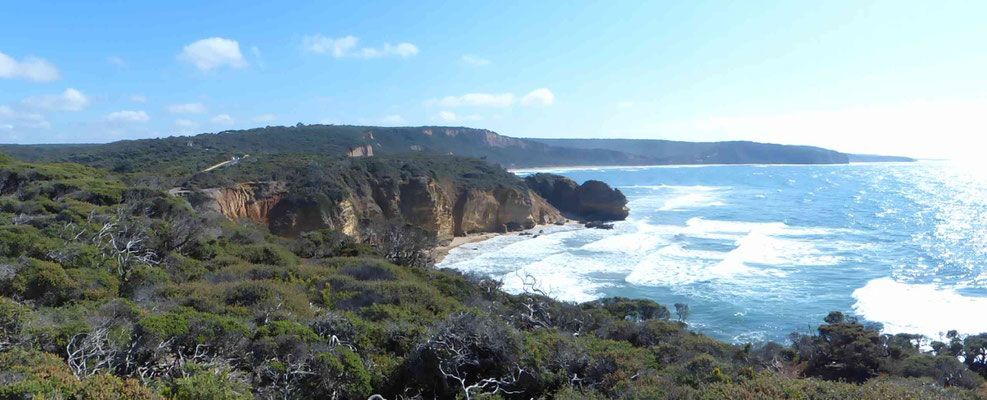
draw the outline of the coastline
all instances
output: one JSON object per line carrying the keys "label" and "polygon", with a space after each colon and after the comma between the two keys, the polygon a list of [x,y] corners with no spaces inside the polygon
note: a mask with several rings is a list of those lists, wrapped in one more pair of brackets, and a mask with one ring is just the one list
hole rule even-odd
{"label": "coastline", "polygon": [[632,165],[584,165],[562,166],[552,166],[521,168],[506,168],[506,171],[516,174],[520,173],[527,174],[542,172],[553,173],[590,170],[635,169],[674,168],[690,168],[713,167],[738,166],[773,167],[807,167],[830,166],[862,165],[879,164],[900,164],[915,163],[929,161],[950,161],[948,160],[917,159],[914,161],[856,161],[845,163],[821,163],[817,164],[803,163],[790,164],[780,163],[748,163],[726,164],[654,164]]}
{"label": "coastline", "polygon": [[503,233],[499,232],[487,232],[468,234],[465,236],[459,236],[455,237],[447,244],[435,247],[434,252],[436,265],[440,264],[448,255],[451,250],[464,245],[488,240],[499,236],[518,235],[525,233],[537,234],[539,230],[542,230],[551,227],[561,226],[584,227],[578,221],[567,219],[562,225],[548,224],[537,225],[530,229]]}

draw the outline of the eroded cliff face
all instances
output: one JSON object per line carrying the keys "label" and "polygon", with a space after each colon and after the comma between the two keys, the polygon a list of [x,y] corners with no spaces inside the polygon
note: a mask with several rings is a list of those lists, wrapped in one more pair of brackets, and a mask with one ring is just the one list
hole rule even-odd
{"label": "eroded cliff face", "polygon": [[285,236],[295,236],[303,232],[331,227],[352,236],[359,236],[360,220],[377,218],[396,219],[435,232],[440,241],[470,233],[512,231],[531,228],[538,224],[563,223],[565,219],[560,212],[539,195],[527,189],[515,187],[477,188],[459,187],[455,182],[441,181],[426,177],[411,177],[401,181],[386,180],[364,180],[351,182],[347,195],[340,201],[295,196],[280,182],[248,182],[228,188],[207,189],[200,191],[208,200],[204,206],[220,213],[234,221],[245,218],[260,224],[267,224],[273,233]]}
{"label": "eroded cliff face", "polygon": [[234,221],[239,219],[244,218],[260,223],[268,224],[270,211],[285,198],[286,192],[284,185],[278,182],[247,182],[232,187],[204,189],[199,192],[213,200],[204,204],[207,208],[220,213]]}

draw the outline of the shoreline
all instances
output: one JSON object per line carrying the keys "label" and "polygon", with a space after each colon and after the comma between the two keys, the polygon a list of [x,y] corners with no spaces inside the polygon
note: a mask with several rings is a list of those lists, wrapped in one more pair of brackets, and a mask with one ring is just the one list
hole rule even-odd
{"label": "shoreline", "polygon": [[506,168],[507,172],[514,173],[563,172],[591,170],[626,169],[624,168],[639,169],[670,168],[690,168],[709,167],[742,166],[770,167],[774,166],[787,167],[837,166],[880,164],[903,164],[916,163],[928,161],[951,161],[949,160],[917,159],[913,161],[857,161],[845,163],[819,163],[815,164],[805,163],[797,163],[793,164],[781,163],[747,163],[725,164],[656,164],[612,165],[584,165],[562,166],[550,166],[523,168]]}
{"label": "shoreline", "polygon": [[488,240],[499,236],[518,235],[527,232],[535,234],[540,230],[557,226],[563,226],[584,227],[575,220],[567,219],[562,225],[548,224],[544,224],[536,225],[532,228],[523,230],[503,233],[499,232],[485,232],[469,234],[465,236],[456,236],[447,244],[434,247],[435,265],[440,264],[448,255],[451,250],[464,245]]}

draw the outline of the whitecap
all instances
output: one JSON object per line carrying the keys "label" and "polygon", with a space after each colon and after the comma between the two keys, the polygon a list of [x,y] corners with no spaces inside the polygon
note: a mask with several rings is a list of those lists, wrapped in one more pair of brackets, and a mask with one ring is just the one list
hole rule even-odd
{"label": "whitecap", "polygon": [[945,331],[954,329],[963,334],[972,334],[987,332],[987,319],[979,318],[987,308],[987,297],[975,297],[965,296],[953,289],[938,287],[934,284],[909,284],[898,282],[888,277],[870,280],[866,285],[855,290],[851,296],[857,301],[853,306],[854,312],[870,321],[883,323],[885,333],[916,333],[925,335],[931,338],[937,338]]}

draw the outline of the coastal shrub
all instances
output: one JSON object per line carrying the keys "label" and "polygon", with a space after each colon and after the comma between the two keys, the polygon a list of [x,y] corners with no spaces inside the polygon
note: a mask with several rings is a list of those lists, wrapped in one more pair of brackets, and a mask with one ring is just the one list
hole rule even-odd
{"label": "coastal shrub", "polygon": [[171,253],[164,259],[159,267],[169,275],[170,280],[178,283],[197,280],[203,277],[209,271],[203,264],[203,263],[193,258],[180,255],[176,253]]}
{"label": "coastal shrub", "polygon": [[250,393],[250,388],[248,384],[234,377],[227,370],[203,370],[186,377],[178,378],[166,381],[161,393],[165,398],[177,400],[194,400],[203,399],[226,400],[249,400],[254,398]]}
{"label": "coastal shrub", "polygon": [[11,299],[0,296],[0,352],[4,351],[8,348],[22,341],[21,333],[24,327],[31,319],[32,315],[30,308],[19,304]]}
{"label": "coastal shrub", "polygon": [[372,248],[356,242],[353,238],[338,231],[329,229],[324,229],[316,231],[307,232],[300,235],[292,245],[292,250],[299,256],[305,258],[350,257],[355,257],[364,254],[373,254]]}
{"label": "coastal shrub", "polygon": [[832,312],[824,320],[828,323],[818,326],[818,335],[807,335],[796,339],[795,348],[806,366],[805,374],[829,380],[842,380],[859,383],[877,375],[882,366],[882,357],[886,357],[886,350],[883,346],[879,332],[854,320],[847,320],[842,313]]}
{"label": "coastal shrub", "polygon": [[987,379],[987,332],[975,335],[969,335],[963,339],[963,348],[965,363],[971,369]]}
{"label": "coastal shrub", "polygon": [[60,264],[36,259],[23,259],[10,285],[14,295],[26,299],[35,300],[48,305],[57,305],[68,300],[79,287],[77,282],[73,280]]}
{"label": "coastal shrub", "polygon": [[600,299],[582,304],[584,308],[601,308],[610,313],[613,317],[621,319],[643,320],[656,319],[666,320],[670,318],[671,314],[668,308],[651,300],[645,299],[630,299],[618,297]]}
{"label": "coastal shrub", "polygon": [[289,250],[281,246],[267,243],[261,244],[237,245],[230,246],[228,251],[233,255],[251,263],[285,266],[298,264],[299,260],[297,256]]}
{"label": "coastal shrub", "polygon": [[35,227],[24,225],[5,225],[0,228],[0,257],[18,257],[22,256],[38,258],[44,258],[48,250],[55,246],[55,242],[50,238],[42,235],[40,231]]}
{"label": "coastal shrub", "polygon": [[338,396],[342,398],[366,398],[374,393],[372,383],[373,376],[367,369],[363,360],[358,353],[345,346],[338,346],[331,351],[318,353],[315,357],[313,374],[307,381],[307,387],[304,391],[314,398]]}
{"label": "coastal shrub", "polygon": [[514,378],[520,362],[520,341],[516,333],[507,325],[480,314],[469,312],[453,314],[435,329],[435,333],[419,344],[407,358],[404,369],[403,382],[421,388],[423,396],[430,397],[435,396],[447,398],[463,395],[461,386],[468,386],[486,379],[498,379],[517,383]]}
{"label": "coastal shrub", "polygon": [[98,374],[82,380],[74,376],[62,359],[56,355],[16,347],[0,355],[0,398],[9,399],[55,398],[88,399],[150,399],[161,398],[134,379],[125,379],[107,374]]}

